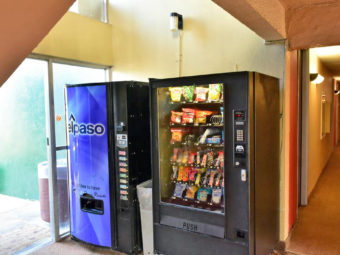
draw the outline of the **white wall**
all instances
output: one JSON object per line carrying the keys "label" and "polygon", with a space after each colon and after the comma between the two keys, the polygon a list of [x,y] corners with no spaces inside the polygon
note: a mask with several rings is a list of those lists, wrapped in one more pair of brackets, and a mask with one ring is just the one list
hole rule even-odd
{"label": "white wall", "polygon": [[183,44],[182,48],[183,60],[183,76],[192,75],[246,70],[260,72],[280,78],[284,77],[285,50],[283,45],[276,45],[266,46],[261,38],[210,0],[142,0],[110,0],[109,11],[109,20],[113,27],[113,41],[114,63],[113,80],[127,79],[146,80],[150,77],[155,78],[173,77],[178,76],[178,70],[179,38],[169,30],[169,16],[171,12],[177,12],[183,15],[184,19]]}
{"label": "white wall", "polygon": [[[285,45],[279,44],[266,46],[263,39],[210,0],[110,0],[109,9],[109,20],[113,28],[113,57],[114,67],[112,75],[113,80],[137,80],[146,81],[150,78],[164,78],[177,77],[179,73],[179,38],[169,30],[169,17],[171,12],[178,12],[184,16],[184,25],[182,49],[183,62],[182,69],[183,76],[237,71],[256,71],[276,77],[280,79],[282,91],[285,77]],[[286,180],[284,169],[284,148],[282,148],[280,169],[281,173],[280,188],[281,192],[280,213],[280,239],[284,240],[287,234],[284,230],[286,229],[288,213],[286,206],[285,188]],[[281,139],[283,139],[283,130],[281,130]]]}

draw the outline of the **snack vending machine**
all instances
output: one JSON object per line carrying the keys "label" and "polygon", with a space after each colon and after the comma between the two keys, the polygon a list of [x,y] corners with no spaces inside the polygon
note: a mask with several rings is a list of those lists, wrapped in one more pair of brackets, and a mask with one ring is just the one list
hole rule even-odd
{"label": "snack vending machine", "polygon": [[152,153],[153,183],[154,254],[177,255],[218,255],[222,254],[235,255],[268,255],[279,240],[279,127],[280,120],[279,99],[279,83],[278,79],[257,73],[247,72],[239,72],[167,79],[151,79]]}
{"label": "snack vending machine", "polygon": [[141,236],[139,210],[136,192],[136,185],[151,178],[150,162],[149,86],[145,83],[135,82],[114,82],[108,83],[69,85],[65,88],[68,134],[68,153],[71,235],[73,239],[98,246],[108,247],[131,254],[138,254],[141,250]]}

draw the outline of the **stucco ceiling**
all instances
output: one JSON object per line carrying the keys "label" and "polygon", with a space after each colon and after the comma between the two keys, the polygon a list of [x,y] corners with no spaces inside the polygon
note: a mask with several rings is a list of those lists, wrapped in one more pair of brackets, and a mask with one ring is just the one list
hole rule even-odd
{"label": "stucco ceiling", "polygon": [[292,9],[309,6],[314,5],[337,3],[340,1],[336,0],[279,0],[286,9]]}
{"label": "stucco ceiling", "polygon": [[319,58],[323,63],[335,76],[339,76],[340,74],[340,46],[333,46],[331,47],[325,47],[315,48],[311,49],[311,53],[312,52],[319,57]]}
{"label": "stucco ceiling", "polygon": [[36,0],[34,1],[20,1],[20,5],[17,1],[1,1],[0,16],[1,25],[0,26],[0,32],[1,36],[0,45],[0,88],[18,66],[32,51],[57,22],[66,12],[74,1],[75,0]]}
{"label": "stucco ceiling", "polygon": [[266,40],[270,41],[283,39],[287,39],[289,49],[305,49],[315,47],[340,45],[340,21],[339,17],[340,9],[340,0],[236,0],[212,0],[217,4],[239,20],[259,35]]}

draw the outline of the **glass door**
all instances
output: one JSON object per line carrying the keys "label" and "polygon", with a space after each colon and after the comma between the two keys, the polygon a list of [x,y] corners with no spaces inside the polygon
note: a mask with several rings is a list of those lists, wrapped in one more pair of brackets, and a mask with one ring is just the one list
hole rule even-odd
{"label": "glass door", "polygon": [[172,204],[196,209],[224,214],[224,158],[223,87],[222,83],[210,84],[157,88],[158,125],[159,129],[158,131],[160,182],[160,199],[162,203]]}
{"label": "glass door", "polygon": [[49,59],[49,83],[46,89],[47,136],[48,153],[49,155],[50,180],[51,222],[52,233],[54,233],[54,240],[59,240],[60,238],[69,234],[70,228],[69,203],[67,179],[68,179],[67,172],[67,136],[66,131],[67,117],[65,113],[64,88],[66,84],[74,84],[99,82],[103,82],[107,81],[107,69],[103,67],[80,66],[78,63],[67,63],[56,61]]}

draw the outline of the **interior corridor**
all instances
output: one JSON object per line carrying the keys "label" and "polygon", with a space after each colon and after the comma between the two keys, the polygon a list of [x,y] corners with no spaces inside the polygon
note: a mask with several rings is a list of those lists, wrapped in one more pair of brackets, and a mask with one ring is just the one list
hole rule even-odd
{"label": "interior corridor", "polygon": [[309,199],[309,205],[306,207],[300,207],[298,214],[298,219],[290,237],[290,240],[287,244],[287,251],[294,254],[303,255],[340,255],[340,172],[340,146],[337,146],[334,151],[315,188]]}

